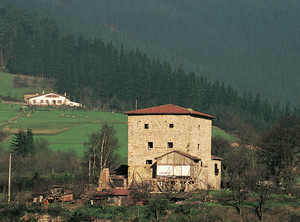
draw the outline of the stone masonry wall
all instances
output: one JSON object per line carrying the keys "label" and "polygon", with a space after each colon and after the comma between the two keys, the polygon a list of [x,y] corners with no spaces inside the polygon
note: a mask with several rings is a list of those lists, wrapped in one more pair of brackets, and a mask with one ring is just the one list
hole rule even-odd
{"label": "stone masonry wall", "polygon": [[190,154],[200,157],[205,166],[209,166],[208,165],[211,159],[211,147],[212,127],[212,121],[206,119],[194,117],[190,117],[191,124],[191,128],[190,133],[191,133],[190,142]]}
{"label": "stone masonry wall", "polygon": [[[130,184],[134,173],[135,180],[139,181],[152,178],[152,170],[151,165],[155,162],[155,158],[173,150],[178,150],[201,158],[204,168],[200,180],[210,182],[209,178],[214,172],[211,171],[211,141],[212,121],[207,119],[185,115],[128,115],[128,150],[129,182]],[[148,148],[148,142],[153,142],[153,148]],[[173,148],[168,148],[168,142],[173,142]],[[146,160],[152,160],[152,164],[146,164]],[[148,124],[148,128],[145,128],[145,124]],[[170,128],[170,124],[174,124],[172,128]]]}
{"label": "stone masonry wall", "polygon": [[[211,160],[210,163],[209,167],[208,180],[209,188],[212,189],[220,189],[221,187],[221,161],[217,160]],[[215,175],[215,164],[217,164],[217,165],[218,171],[219,169],[218,175]]]}

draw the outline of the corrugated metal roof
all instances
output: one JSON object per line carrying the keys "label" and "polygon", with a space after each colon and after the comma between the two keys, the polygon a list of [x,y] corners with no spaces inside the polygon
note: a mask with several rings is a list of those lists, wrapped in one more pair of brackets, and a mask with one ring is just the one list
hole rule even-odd
{"label": "corrugated metal roof", "polygon": [[160,114],[173,115],[171,114],[178,115],[189,115],[198,116],[211,119],[214,119],[214,116],[196,111],[192,110],[193,109],[186,108],[171,104],[165,104],[167,105],[163,105],[147,108],[141,109],[125,112],[125,114],[130,115],[151,115]]}

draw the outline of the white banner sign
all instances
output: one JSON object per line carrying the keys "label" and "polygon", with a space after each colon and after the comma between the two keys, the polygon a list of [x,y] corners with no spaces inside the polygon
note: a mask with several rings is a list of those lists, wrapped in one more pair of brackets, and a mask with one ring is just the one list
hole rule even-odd
{"label": "white banner sign", "polygon": [[190,176],[190,166],[185,166],[187,165],[182,166],[178,166],[166,165],[162,166],[161,165],[157,166],[157,175],[160,176]]}

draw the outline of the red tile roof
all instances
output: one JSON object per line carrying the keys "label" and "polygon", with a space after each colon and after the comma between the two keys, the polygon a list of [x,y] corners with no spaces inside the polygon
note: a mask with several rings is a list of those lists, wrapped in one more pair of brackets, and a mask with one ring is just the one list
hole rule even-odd
{"label": "red tile roof", "polygon": [[222,158],[217,156],[211,155],[211,159],[214,160],[218,160],[222,161],[224,159]]}
{"label": "red tile roof", "polygon": [[129,191],[126,189],[114,189],[111,191],[111,195],[116,196],[128,196],[129,195]]}
{"label": "red tile roof", "polygon": [[178,115],[189,115],[198,116],[206,118],[212,119],[215,117],[214,116],[196,111],[186,108],[171,104],[165,104],[167,105],[162,105],[153,107],[136,110],[125,112],[125,114],[130,115],[149,115],[162,114],[173,115],[171,114]]}

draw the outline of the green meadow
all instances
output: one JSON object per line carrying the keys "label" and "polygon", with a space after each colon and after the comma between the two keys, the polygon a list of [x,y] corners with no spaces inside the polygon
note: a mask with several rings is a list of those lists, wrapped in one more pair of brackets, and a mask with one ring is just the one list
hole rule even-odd
{"label": "green meadow", "polygon": [[19,114],[20,112],[20,105],[10,104],[4,104],[0,103],[0,129],[6,124],[8,124],[8,121]]}
{"label": "green meadow", "polygon": [[[5,113],[5,117],[1,115],[0,123],[6,123],[0,128],[11,137],[1,144],[8,150],[13,134],[16,133],[20,129],[25,129],[29,128],[32,129],[36,139],[41,138],[48,140],[50,145],[50,148],[54,150],[66,151],[70,151],[74,152],[80,156],[83,156],[85,149],[84,145],[88,140],[90,134],[100,129],[105,122],[113,126],[116,131],[116,136],[118,137],[120,146],[118,151],[121,156],[123,161],[125,161],[127,157],[127,116],[119,113],[73,110],[68,110],[49,108],[39,108],[35,110],[27,110],[22,112],[19,106],[19,112],[17,108],[8,104],[0,104],[0,113]],[[15,117],[15,116],[19,116],[13,121],[8,122],[7,119]]]}
{"label": "green meadow", "polygon": [[[50,148],[54,150],[74,152],[80,156],[83,156],[86,149],[85,144],[88,140],[90,134],[101,129],[102,125],[106,122],[114,127],[120,145],[118,151],[123,161],[125,162],[127,158],[127,116],[121,113],[117,113],[93,111],[75,110],[48,108],[38,108],[34,110],[21,110],[19,105],[4,104],[0,104],[0,124],[4,124],[1,127],[3,131],[10,135],[9,139],[2,143],[5,149],[8,149],[13,135],[15,133],[20,129],[32,129],[36,139],[43,138],[50,142]],[[213,130],[213,136],[220,136],[231,141],[235,139],[234,137],[222,130],[214,127]],[[8,122],[8,119],[15,119],[13,120]]]}
{"label": "green meadow", "polygon": [[[124,163],[127,161],[127,116],[120,113],[93,111],[54,108],[48,107],[39,107],[35,109],[24,109],[22,105],[1,103],[0,99],[0,130],[2,130],[8,135],[7,139],[0,144],[5,149],[9,149],[9,147],[13,134],[18,132],[19,129],[32,129],[36,139],[42,138],[47,140],[51,149],[55,150],[75,152],[78,156],[83,156],[86,149],[85,144],[88,140],[90,134],[100,129],[105,122],[113,126],[116,131],[116,135],[119,141],[119,147],[118,151]],[[39,83],[43,83],[43,80],[31,77],[0,72],[0,96],[13,98],[22,101],[24,93],[33,92],[37,92],[41,90]],[[213,136],[220,136],[227,140],[232,141],[238,140],[235,137],[216,127],[213,127]],[[19,81],[19,85],[15,83]]]}
{"label": "green meadow", "polygon": [[7,73],[1,72],[0,73],[0,96],[13,98],[17,100],[23,100],[24,93],[32,92],[31,91],[35,89],[32,87],[27,86],[25,87],[16,87],[14,83],[15,78],[20,77],[20,75],[15,75]]}
{"label": "green meadow", "polygon": [[233,135],[232,135],[221,129],[217,127],[213,127],[212,132],[212,136],[214,137],[218,136],[226,140],[231,142],[238,141],[238,138]]}

